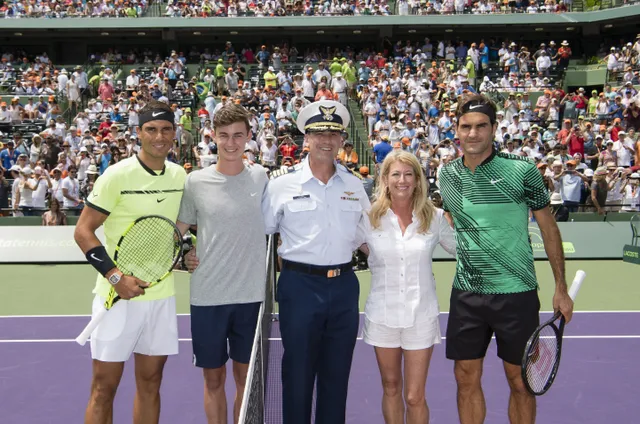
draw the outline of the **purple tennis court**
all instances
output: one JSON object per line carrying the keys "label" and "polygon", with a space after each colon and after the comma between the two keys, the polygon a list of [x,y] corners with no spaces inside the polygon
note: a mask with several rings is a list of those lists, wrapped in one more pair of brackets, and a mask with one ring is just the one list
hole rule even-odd
{"label": "purple tennis court", "polygon": [[[538,398],[538,422],[546,424],[628,424],[640,422],[640,405],[637,401],[640,377],[637,359],[640,348],[640,312],[583,312],[574,314],[574,321],[566,328],[562,362],[555,384],[545,396]],[[10,424],[65,424],[82,422],[89,389],[91,366],[88,347],[80,347],[72,341],[89,319],[83,316],[45,316],[41,317],[5,317],[0,319],[0,422]],[[192,366],[188,316],[179,316],[181,354],[168,360],[162,391],[163,397],[162,424],[184,424],[205,422],[202,404],[201,372]],[[373,348],[359,341],[356,348],[351,378],[347,417],[348,423],[382,423],[380,402],[382,391]],[[433,423],[456,423],[457,419],[452,363],[444,358],[444,345],[438,345],[434,354],[429,373],[427,396]],[[495,344],[491,344],[483,379],[487,404],[487,423],[506,423],[507,387],[500,362],[495,356]],[[265,422],[269,424],[281,423],[279,374],[282,349],[276,321],[271,330]],[[116,400],[114,423],[131,422],[134,383],[132,372],[125,372]],[[231,400],[234,388],[230,377],[226,391]],[[441,318],[444,332],[447,315],[443,314]]]}

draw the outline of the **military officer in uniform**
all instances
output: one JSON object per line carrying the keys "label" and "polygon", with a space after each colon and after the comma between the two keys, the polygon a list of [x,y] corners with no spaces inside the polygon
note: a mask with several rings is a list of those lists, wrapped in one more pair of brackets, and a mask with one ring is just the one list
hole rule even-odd
{"label": "military officer in uniform", "polygon": [[316,424],[344,424],[349,375],[359,325],[359,282],[352,269],[352,252],[358,248],[355,244],[356,229],[364,211],[369,209],[370,203],[361,181],[334,159],[344,141],[343,132],[349,124],[349,113],[343,105],[335,101],[319,101],[310,104],[301,111],[297,120],[297,127],[304,133],[310,149],[308,158],[294,167],[275,171],[265,191],[262,205],[268,234],[279,232],[282,242],[277,252],[282,259],[282,271],[279,278],[276,297],[279,303],[280,327],[284,349],[282,364],[283,402],[283,424],[310,424],[314,384],[317,380]]}

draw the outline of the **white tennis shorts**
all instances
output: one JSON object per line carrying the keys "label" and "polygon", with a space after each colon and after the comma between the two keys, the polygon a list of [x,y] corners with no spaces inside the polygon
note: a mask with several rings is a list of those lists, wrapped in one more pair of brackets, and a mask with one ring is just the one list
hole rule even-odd
{"label": "white tennis shorts", "polygon": [[[91,348],[92,358],[105,362],[123,362],[129,359],[132,353],[154,356],[177,355],[179,350],[175,296],[163,299],[146,301],[118,301],[107,314],[91,336]],[[105,299],[100,296],[95,296],[92,307],[94,316],[103,306]]]}
{"label": "white tennis shorts", "polygon": [[405,350],[419,350],[428,348],[436,344],[441,344],[441,332],[438,317],[436,316],[420,323],[416,323],[414,326],[406,328],[395,328],[372,322],[369,319],[365,318],[363,333],[363,339],[365,343],[373,346],[387,348],[401,348]]}

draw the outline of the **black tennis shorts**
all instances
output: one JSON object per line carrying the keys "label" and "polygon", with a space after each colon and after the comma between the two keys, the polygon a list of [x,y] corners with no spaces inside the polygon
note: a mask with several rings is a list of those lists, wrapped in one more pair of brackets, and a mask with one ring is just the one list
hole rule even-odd
{"label": "black tennis shorts", "polygon": [[521,365],[523,353],[528,340],[539,324],[539,313],[540,305],[537,290],[511,294],[481,294],[454,289],[451,294],[450,303],[450,310],[446,334],[446,355],[448,359],[457,360],[472,360],[484,357],[493,334],[496,336],[498,355],[502,360],[515,365]]}

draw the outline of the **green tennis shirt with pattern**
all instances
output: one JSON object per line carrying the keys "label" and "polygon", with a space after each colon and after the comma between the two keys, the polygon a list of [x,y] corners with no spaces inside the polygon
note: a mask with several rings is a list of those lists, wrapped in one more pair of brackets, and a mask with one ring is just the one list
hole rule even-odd
{"label": "green tennis shirt with pattern", "polygon": [[454,221],[457,246],[457,266],[453,287],[460,290],[484,294],[504,294],[524,292],[537,289],[538,285],[534,265],[534,259],[528,231],[529,209],[535,211],[549,206],[549,196],[541,175],[534,163],[524,157],[494,151],[473,173],[463,162],[463,158],[458,158],[442,168],[439,178],[444,210],[450,212]]}

